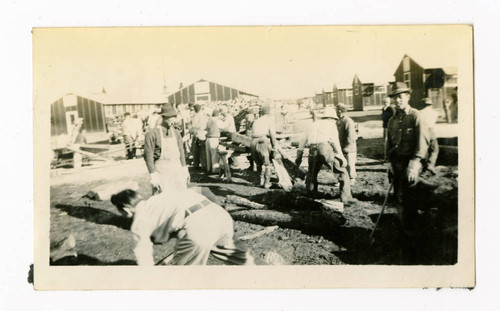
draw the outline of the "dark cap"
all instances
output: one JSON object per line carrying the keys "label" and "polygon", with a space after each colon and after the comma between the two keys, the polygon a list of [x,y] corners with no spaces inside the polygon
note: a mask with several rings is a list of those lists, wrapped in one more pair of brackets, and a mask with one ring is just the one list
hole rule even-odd
{"label": "dark cap", "polygon": [[177,115],[177,113],[175,109],[172,105],[168,104],[166,104],[162,106],[161,110],[160,115],[167,117],[176,117]]}

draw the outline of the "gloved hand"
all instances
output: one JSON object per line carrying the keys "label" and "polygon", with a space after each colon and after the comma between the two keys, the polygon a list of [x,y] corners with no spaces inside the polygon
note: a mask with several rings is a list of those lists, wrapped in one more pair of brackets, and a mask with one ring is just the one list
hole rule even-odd
{"label": "gloved hand", "polygon": [[392,183],[394,176],[393,167],[392,169],[392,164],[388,162],[385,164],[387,169],[388,179],[389,183]]}
{"label": "gloved hand", "polygon": [[407,170],[407,175],[408,181],[410,185],[415,185],[418,181],[419,176],[422,166],[421,162],[419,158],[414,159],[410,160]]}
{"label": "gloved hand", "polygon": [[160,185],[160,177],[158,172],[152,172],[154,173],[150,173],[150,182],[153,187],[159,187]]}
{"label": "gloved hand", "polygon": [[297,150],[297,156],[295,162],[295,164],[299,167],[300,167],[302,160],[304,151],[302,150]]}
{"label": "gloved hand", "polygon": [[335,157],[336,158],[339,160],[339,163],[342,168],[345,168],[347,165],[347,161],[345,157],[341,154],[336,154]]}

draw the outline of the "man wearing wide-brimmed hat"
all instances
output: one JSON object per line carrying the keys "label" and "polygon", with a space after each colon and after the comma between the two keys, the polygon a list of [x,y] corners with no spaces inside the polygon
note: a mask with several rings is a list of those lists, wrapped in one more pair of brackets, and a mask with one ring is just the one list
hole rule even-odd
{"label": "man wearing wide-brimmed hat", "polygon": [[344,156],[347,160],[347,170],[350,177],[351,187],[355,182],[357,176],[355,167],[356,163],[357,151],[357,146],[356,142],[357,138],[355,122],[351,118],[345,114],[348,110],[348,107],[342,103],[337,104],[337,110],[338,118],[337,125],[339,136],[339,140],[342,151]]}
{"label": "man wearing wide-brimmed hat", "polygon": [[173,106],[169,104],[164,104],[160,113],[162,120],[161,124],[147,133],[145,137],[144,156],[148,170],[150,174],[150,181],[153,187],[153,192],[160,190],[169,192],[187,188],[187,183],[189,179],[189,175],[185,159],[182,137],[179,131],[174,128],[174,123],[177,113]]}
{"label": "man wearing wide-brimmed hat", "polygon": [[429,141],[430,137],[428,128],[423,121],[418,111],[410,107],[409,103],[411,91],[404,82],[397,82],[393,87],[392,91],[389,95],[394,100],[396,111],[393,117],[389,120],[386,144],[386,160],[388,168],[389,176],[393,176],[394,188],[397,199],[401,205],[399,209],[399,216],[404,229],[410,232],[413,231],[417,214],[417,201],[415,197],[415,186],[419,181],[419,177],[422,167],[421,161],[426,157],[429,145]]}
{"label": "man wearing wide-brimmed hat", "polygon": [[313,115],[313,122],[309,128],[306,135],[300,142],[297,152],[296,165],[300,166],[303,155],[303,150],[306,144],[309,144],[309,154],[308,161],[309,167],[306,179],[306,189],[309,195],[316,196],[318,189],[318,182],[317,177],[322,166],[325,165],[337,175],[339,175],[340,197],[341,201],[345,204],[350,204],[354,202],[351,193],[349,173],[345,169],[347,161],[343,155],[342,150],[340,146],[338,133],[335,121],[338,117],[335,111],[332,107],[327,107],[322,114],[317,114]]}

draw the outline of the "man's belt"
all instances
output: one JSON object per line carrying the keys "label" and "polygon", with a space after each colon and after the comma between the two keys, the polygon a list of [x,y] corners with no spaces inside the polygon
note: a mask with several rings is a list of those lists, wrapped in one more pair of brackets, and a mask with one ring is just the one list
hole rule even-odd
{"label": "man's belt", "polygon": [[204,207],[209,205],[211,203],[209,200],[205,199],[204,200],[196,204],[195,204],[187,209],[186,208],[185,214],[186,219],[189,215],[190,215]]}
{"label": "man's belt", "polygon": [[266,138],[269,136],[265,135],[260,135],[258,136],[252,136],[252,139],[257,139]]}
{"label": "man's belt", "polygon": [[310,142],[309,147],[312,148],[310,147],[315,148],[316,148],[321,145],[326,143],[329,144],[329,142],[321,142],[319,143],[313,143],[311,144]]}

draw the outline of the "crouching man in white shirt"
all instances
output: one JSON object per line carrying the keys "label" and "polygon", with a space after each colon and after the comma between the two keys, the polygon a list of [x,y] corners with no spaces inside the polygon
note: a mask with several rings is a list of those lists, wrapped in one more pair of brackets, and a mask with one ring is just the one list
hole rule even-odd
{"label": "crouching man in white shirt", "polygon": [[178,238],[174,251],[173,257],[169,264],[174,265],[205,265],[210,254],[227,264],[240,265],[253,265],[254,261],[248,250],[241,242],[234,240],[233,235],[234,231],[232,218],[222,207],[210,201],[196,191],[189,189],[172,193],[162,193],[143,200],[139,193],[128,188],[110,197],[111,201],[124,216],[133,218],[131,230],[133,232],[136,243],[134,250],[138,265],[154,265],[153,254],[153,243],[165,243],[172,237]]}

